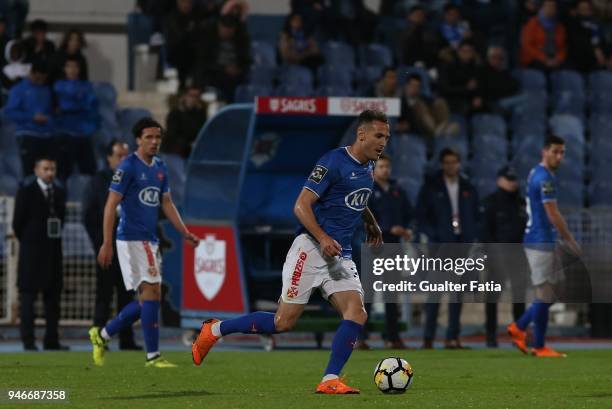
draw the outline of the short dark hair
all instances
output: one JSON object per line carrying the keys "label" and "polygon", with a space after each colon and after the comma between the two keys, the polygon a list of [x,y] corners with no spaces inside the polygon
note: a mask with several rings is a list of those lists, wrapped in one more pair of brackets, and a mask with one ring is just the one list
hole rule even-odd
{"label": "short dark hair", "polygon": [[220,25],[230,28],[237,28],[240,24],[240,20],[236,17],[232,15],[228,14],[221,16],[218,21]]}
{"label": "short dark hair", "polygon": [[42,154],[38,156],[37,156],[35,160],[35,166],[36,166],[42,161],[49,161],[56,162],[57,160],[54,155],[48,154]]}
{"label": "short dark hair", "polygon": [[357,128],[365,124],[369,124],[375,121],[379,121],[388,124],[389,122],[387,115],[383,112],[378,110],[363,110],[358,118]]}
{"label": "short dark hair", "polygon": [[81,30],[74,28],[72,28],[65,32],[64,34],[59,48],[63,50],[67,50],[69,40],[72,35],[77,35],[81,44],[81,48],[85,48],[87,46],[84,34]]}
{"label": "short dark hair", "polygon": [[445,147],[440,151],[439,156],[439,162],[442,163],[447,156],[454,156],[458,159],[457,160],[461,161],[461,157],[459,153],[459,152],[454,149],[449,147]]}
{"label": "short dark hair", "polygon": [[64,61],[64,65],[68,62],[73,62],[78,64],[80,69],[81,67],[81,59],[79,59],[79,57],[75,55],[69,55],[65,57]]}
{"label": "short dark hair", "polygon": [[418,4],[411,6],[408,12],[409,15],[416,11],[425,11],[425,9],[421,4]]}
{"label": "short dark hair", "polygon": [[150,117],[143,117],[135,123],[132,129],[132,133],[134,137],[138,139],[142,136],[142,130],[149,128],[158,128],[163,131],[163,128],[159,122]]}
{"label": "short dark hair", "polygon": [[35,73],[48,74],[48,67],[47,65],[44,61],[38,60],[34,62],[33,62],[31,66],[30,71],[31,73]]}
{"label": "short dark hair", "polygon": [[378,159],[379,161],[381,160],[385,160],[391,163],[392,163],[392,159],[391,156],[386,153],[381,153]]}
{"label": "short dark hair", "polygon": [[548,149],[551,145],[555,144],[560,145],[564,145],[565,143],[564,139],[558,136],[553,134],[549,134],[545,139],[544,141],[543,148]]}
{"label": "short dark hair", "polygon": [[48,31],[48,25],[46,21],[41,19],[37,19],[31,22],[29,27],[31,32],[38,31]]}
{"label": "short dark hair", "polygon": [[397,71],[395,67],[391,66],[388,66],[384,67],[381,73],[381,76],[379,77],[383,78],[387,73],[392,71],[395,72]]}
{"label": "short dark hair", "polygon": [[454,10],[459,11],[459,7],[458,6],[454,4],[449,2],[450,3],[446,3],[443,8],[444,13],[446,13],[449,11]]}
{"label": "short dark hair", "polygon": [[123,145],[128,143],[126,141],[117,138],[113,138],[106,146],[105,151],[105,156],[107,157],[112,156],[113,152],[113,149],[115,145]]}
{"label": "short dark hair", "polygon": [[412,80],[415,80],[422,83],[423,81],[422,76],[416,73],[412,73],[408,75],[406,82],[407,83]]}

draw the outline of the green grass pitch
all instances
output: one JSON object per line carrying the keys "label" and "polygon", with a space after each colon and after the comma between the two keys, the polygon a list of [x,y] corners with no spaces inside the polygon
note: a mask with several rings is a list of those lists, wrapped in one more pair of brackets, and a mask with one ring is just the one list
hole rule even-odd
{"label": "green grass pitch", "polygon": [[[396,408],[612,408],[612,351],[572,351],[566,359],[534,359],[510,350],[441,351],[355,351],[344,370],[351,384],[362,389],[361,395],[343,396],[315,395],[313,391],[327,362],[329,351],[226,352],[213,350],[201,367],[192,366],[190,352],[164,354],[169,360],[181,366],[175,369],[144,369],[142,353],[112,352],[108,354],[106,366],[99,368],[91,365],[89,353],[0,354],[0,389],[27,388],[56,388],[69,390],[70,404],[24,403],[20,404],[0,403],[0,408],[128,408],[132,409],[175,408],[265,409],[284,408]],[[412,387],[405,395],[384,395],[374,387],[372,370],[379,359],[398,355],[413,364],[415,375]]]}

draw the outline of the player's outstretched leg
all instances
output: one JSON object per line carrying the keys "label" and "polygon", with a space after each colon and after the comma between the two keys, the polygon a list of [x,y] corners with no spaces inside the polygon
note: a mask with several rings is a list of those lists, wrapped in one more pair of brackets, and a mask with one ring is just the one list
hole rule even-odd
{"label": "player's outstretched leg", "polygon": [[214,319],[209,319],[202,324],[200,332],[198,336],[192,345],[192,357],[194,364],[200,365],[210,350],[218,340],[223,336],[235,333],[254,334],[272,334],[284,332],[291,330],[303,312],[305,304],[289,303],[280,300],[276,314],[261,311],[255,312],[232,319],[221,321]]}
{"label": "player's outstretched leg", "polygon": [[133,301],[126,305],[115,318],[108,323],[105,327],[101,329],[95,326],[89,329],[89,335],[93,350],[93,356],[94,364],[100,366],[104,365],[104,356],[106,349],[108,343],[112,337],[121,330],[130,326],[140,318],[141,312],[141,307],[138,301]]}
{"label": "player's outstretched leg", "polygon": [[322,380],[316,389],[316,393],[331,394],[356,394],[360,393],[359,389],[346,385],[340,375],[342,369],[350,357],[355,343],[367,319],[367,315],[363,305],[360,292],[354,291],[341,291],[333,294],[330,299],[331,302],[342,315],[343,319],[340,324],[333,338],[330,358]]}

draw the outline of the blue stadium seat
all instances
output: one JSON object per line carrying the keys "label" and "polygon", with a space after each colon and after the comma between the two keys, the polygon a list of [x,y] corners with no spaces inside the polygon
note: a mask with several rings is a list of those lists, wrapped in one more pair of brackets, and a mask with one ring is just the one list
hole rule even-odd
{"label": "blue stadium seat", "polygon": [[472,117],[472,130],[474,135],[484,134],[489,135],[494,135],[506,138],[506,125],[504,119],[500,115],[490,114],[477,114]]}
{"label": "blue stadium seat", "polygon": [[367,45],[362,46],[359,48],[360,66],[373,66],[384,67],[393,65],[393,56],[391,50],[387,46],[383,44],[372,43]]}
{"label": "blue stadium seat", "polygon": [[565,181],[563,178],[559,177],[558,182],[559,189],[558,196],[558,203],[560,207],[571,208],[582,208],[584,205],[584,186],[582,182],[570,181]]}
{"label": "blue stadium seat", "polygon": [[472,145],[473,157],[476,159],[485,158],[497,161],[501,160],[505,161],[508,156],[508,144],[506,138],[498,135],[492,134],[479,133],[474,135]]}
{"label": "blue stadium seat", "polygon": [[600,92],[590,95],[590,105],[591,113],[596,115],[601,114],[612,114],[612,93],[604,92]]}
{"label": "blue stadium seat", "polygon": [[273,67],[262,65],[254,65],[250,67],[248,77],[249,75],[249,84],[260,86],[265,86],[269,87],[273,86],[274,79],[275,75],[275,68]]}
{"label": "blue stadium seat", "polygon": [[17,154],[2,155],[3,168],[4,169],[2,173],[9,175],[21,181],[22,175],[22,170],[21,157]]}
{"label": "blue stadium seat", "polygon": [[515,107],[513,111],[513,117],[529,116],[530,117],[543,117],[547,115],[548,95],[545,90],[529,90],[525,91],[526,97],[525,102]]}
{"label": "blue stadium seat", "polygon": [[278,72],[278,79],[280,85],[301,85],[306,86],[312,88],[313,84],[313,78],[312,74],[310,70],[304,67],[295,65],[287,65],[279,67]]}
{"label": "blue stadium seat", "polygon": [[252,54],[253,64],[259,66],[265,66],[272,67],[276,66],[276,56],[275,47],[270,43],[262,41],[251,41],[251,50]]}
{"label": "blue stadium seat", "polygon": [[589,189],[589,201],[590,207],[609,207],[612,202],[612,182],[606,174],[607,177],[595,180],[590,184]]}
{"label": "blue stadium seat", "polygon": [[370,67],[362,67],[356,70],[357,89],[360,95],[365,95],[369,92],[371,92],[371,90],[381,77],[383,69],[383,67],[374,66]]}
{"label": "blue stadium seat", "polygon": [[428,73],[426,69],[420,67],[406,66],[401,66],[397,68],[398,82],[400,86],[403,86],[406,82],[409,76],[413,74],[418,74],[421,78],[422,90],[423,94],[427,97],[432,97],[432,91],[431,80]]}
{"label": "blue stadium seat", "polygon": [[162,153],[160,156],[167,166],[169,186],[172,193],[172,197],[175,203],[179,205],[183,203],[184,195],[184,189],[186,182],[186,161],[181,156],[174,154],[166,154]]}
{"label": "blue stadium seat", "polygon": [[536,138],[525,135],[518,146],[513,155],[512,164],[516,170],[519,180],[522,185],[525,185],[526,180],[530,170],[540,162],[541,158],[541,150],[544,137],[540,138]]}
{"label": "blue stadium seat", "polygon": [[117,94],[116,90],[112,84],[108,82],[94,82],[93,85],[94,92],[97,98],[100,107],[108,107],[116,109]]}
{"label": "blue stadium seat", "polygon": [[478,193],[479,198],[483,199],[492,193],[496,191],[497,187],[496,182],[496,173],[494,173],[487,177],[471,177],[470,180],[472,184],[476,189]]}
{"label": "blue stadium seat", "polygon": [[276,44],[278,39],[279,34],[282,30],[286,16],[282,15],[262,14],[249,14],[247,18],[247,27],[249,35],[253,40],[266,42],[270,44]]}
{"label": "blue stadium seat", "polygon": [[409,177],[398,177],[397,180],[398,185],[403,188],[406,193],[409,200],[413,207],[415,206],[417,201],[419,191],[423,183],[422,179],[417,179]]}
{"label": "blue stadium seat", "polygon": [[336,66],[355,67],[355,54],[353,48],[346,43],[334,41],[328,41],[321,46],[321,51],[325,59],[325,63],[328,65]]}
{"label": "blue stadium seat", "polygon": [[273,96],[311,96],[315,93],[312,87],[305,84],[282,84],[276,88],[273,92]]}
{"label": "blue stadium seat", "polygon": [[591,95],[599,93],[612,93],[612,73],[608,71],[596,71],[589,74],[588,79],[589,92]]}
{"label": "blue stadium seat", "polygon": [[575,71],[567,70],[556,70],[551,75],[552,101],[553,113],[560,114],[565,113],[575,115],[582,118],[584,115],[585,102],[586,100],[585,96],[584,81],[581,75]]}
{"label": "blue stadium seat", "polygon": [[568,143],[577,143],[584,145],[585,141],[584,132],[584,128],[581,119],[575,116],[566,114],[561,114],[550,117],[549,122],[550,128],[553,133],[564,138]]}
{"label": "blue stadium seat", "polygon": [[15,196],[19,187],[19,180],[13,176],[8,174],[0,174],[0,195],[4,194],[10,196]]}
{"label": "blue stadium seat", "polygon": [[513,71],[514,77],[519,81],[523,90],[527,91],[534,90],[538,91],[542,90],[546,91],[547,84],[545,75],[540,71],[532,69],[517,69]]}
{"label": "blue stadium seat", "polygon": [[85,188],[90,182],[91,176],[85,175],[76,174],[72,174],[66,182],[67,200],[70,201],[81,202],[83,199],[83,195]]}
{"label": "blue stadium seat", "polygon": [[129,144],[132,150],[136,148],[136,144],[135,139],[132,133],[132,128],[137,121],[144,117],[150,117],[152,116],[151,112],[145,109],[139,108],[126,108],[118,111],[117,116],[123,139]]}
{"label": "blue stadium seat", "polygon": [[323,85],[316,89],[315,94],[321,96],[334,96],[349,97],[354,95],[353,91],[350,87],[346,86],[338,85],[340,86],[334,85]]}
{"label": "blue stadium seat", "polygon": [[19,147],[17,139],[15,135],[15,125],[10,120],[2,118],[2,121],[0,125],[0,150],[3,156],[18,156],[19,152]]}
{"label": "blue stadium seat", "polygon": [[466,161],[468,156],[469,150],[467,140],[457,136],[451,137],[445,137],[441,136],[436,138],[435,137],[433,151],[434,153],[432,159],[437,165],[438,161],[438,157],[440,152],[445,148],[451,148],[457,151],[460,155],[462,161]]}
{"label": "blue stadium seat", "polygon": [[245,102],[250,103],[254,102],[254,98],[257,96],[264,96],[272,94],[272,88],[268,86],[262,85],[243,84],[238,86],[235,93],[235,102]]}
{"label": "blue stadium seat", "polygon": [[351,87],[353,78],[353,69],[350,67],[342,66],[338,66],[324,65],[318,69],[318,79],[320,84],[326,86],[332,86]]}

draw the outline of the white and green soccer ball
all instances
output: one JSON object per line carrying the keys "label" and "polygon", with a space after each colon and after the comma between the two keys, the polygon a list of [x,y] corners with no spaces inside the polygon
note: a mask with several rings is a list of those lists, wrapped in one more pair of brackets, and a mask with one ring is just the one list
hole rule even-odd
{"label": "white and green soccer ball", "polygon": [[411,386],[413,378],[414,372],[410,364],[404,359],[397,357],[390,357],[382,360],[377,364],[374,373],[374,381],[377,387],[381,392],[391,394],[398,394],[403,393]]}

